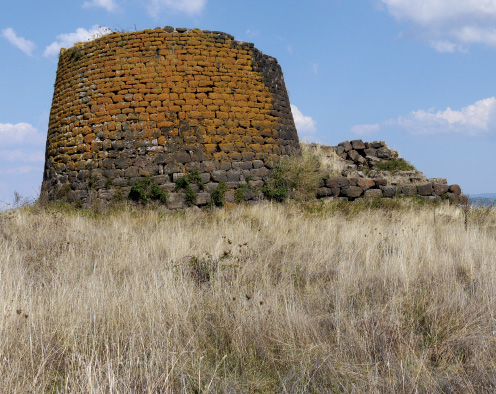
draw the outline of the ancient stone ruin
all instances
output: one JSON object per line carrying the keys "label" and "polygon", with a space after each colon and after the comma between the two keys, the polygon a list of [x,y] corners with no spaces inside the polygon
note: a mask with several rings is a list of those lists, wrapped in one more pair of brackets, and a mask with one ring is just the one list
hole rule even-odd
{"label": "ancient stone ruin", "polygon": [[[103,204],[111,200],[137,196],[147,188],[147,195],[159,199],[171,209],[229,201],[263,198],[261,189],[270,178],[272,169],[282,157],[298,154],[300,147],[281,68],[275,58],[265,55],[249,43],[234,40],[233,36],[222,32],[166,27],[127,33],[113,33],[60,51],[59,60],[48,131],[42,193],[46,198],[74,202],[82,205]],[[340,173],[326,176],[316,192],[316,198],[331,197],[351,200],[363,197],[386,197],[419,195],[425,198],[460,201],[461,191],[457,185],[448,185],[445,179],[426,179],[420,171],[383,171],[381,165],[397,158],[397,154],[381,142],[366,143],[356,140],[325,148],[342,162]]]}
{"label": "ancient stone ruin", "polygon": [[[261,186],[280,156],[291,155],[299,150],[299,143],[281,68],[276,59],[262,53],[249,43],[234,40],[233,36],[222,32],[166,27],[127,33],[113,33],[85,43],[80,43],[60,53],[48,133],[42,192],[50,199],[63,199],[74,202],[107,201],[119,196],[128,196],[133,184],[145,178],[150,180],[167,193],[167,207],[181,208],[188,202],[203,206],[210,201],[212,192],[221,184],[226,191],[225,198],[232,200],[236,189],[249,179],[253,188]],[[185,189],[177,188],[176,181],[191,173],[202,181],[190,184],[196,194],[193,201],[188,201]]]}
{"label": "ancient stone ruin", "polygon": [[459,185],[448,185],[446,178],[426,178],[423,173],[416,169],[411,164],[400,158],[395,150],[389,149],[384,141],[364,142],[360,140],[344,141],[336,146],[319,146],[319,149],[326,151],[327,155],[338,159],[341,170],[340,176],[328,176],[322,180],[322,185],[317,191],[317,198],[329,197],[340,198],[348,200],[353,200],[357,198],[388,198],[402,196],[418,196],[425,199],[434,200],[445,200],[455,203],[466,203],[468,199],[462,194]]}

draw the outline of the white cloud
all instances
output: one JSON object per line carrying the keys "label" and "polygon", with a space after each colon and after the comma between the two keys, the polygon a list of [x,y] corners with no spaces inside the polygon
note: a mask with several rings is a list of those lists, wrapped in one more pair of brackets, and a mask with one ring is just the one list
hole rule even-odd
{"label": "white cloud", "polygon": [[356,125],[351,128],[351,132],[358,135],[362,135],[363,136],[372,134],[377,132],[381,129],[379,124],[365,124],[363,125]]}
{"label": "white cloud", "polygon": [[440,52],[466,51],[466,46],[473,44],[482,44],[496,49],[496,30],[494,26],[496,22],[496,1],[492,0],[382,0],[392,16],[399,20],[413,23],[414,30],[420,38],[427,41],[429,45]]}
{"label": "white cloud", "polygon": [[14,124],[6,123],[4,124],[0,123],[0,146],[3,148],[28,144],[29,145],[42,145],[45,143],[46,137],[45,135],[31,125],[26,123],[20,123]]}
{"label": "white cloud", "polygon": [[316,133],[316,123],[310,116],[306,116],[299,110],[297,106],[291,104],[291,109],[295,123],[296,128],[301,137],[312,135]]}
{"label": "white cloud", "polygon": [[29,56],[33,56],[33,52],[37,46],[33,42],[26,39],[22,37],[17,36],[16,32],[11,28],[7,28],[2,30],[2,36],[7,39],[10,43],[22,51]]}
{"label": "white cloud", "polygon": [[41,173],[43,170],[43,166],[18,166],[20,167],[9,168],[4,170],[0,168],[0,175],[21,175],[30,173],[35,172]]}
{"label": "white cloud", "polygon": [[435,111],[434,109],[413,111],[407,115],[385,121],[380,124],[370,125],[358,125],[351,128],[352,132],[359,134],[366,132],[377,132],[385,128],[393,128],[403,130],[412,134],[435,135],[447,134],[469,136],[473,137],[496,132],[496,97],[491,97],[476,102],[458,110],[454,110],[449,107],[441,111]]}
{"label": "white cloud", "polygon": [[12,150],[0,150],[0,156],[2,162],[31,162],[29,163],[38,162],[44,162],[45,156],[43,151],[41,150],[32,151],[28,151],[24,149],[16,149]]}
{"label": "white cloud", "polygon": [[116,10],[117,9],[117,5],[114,0],[93,0],[89,1],[85,1],[83,4],[83,8],[100,7],[105,9],[110,12],[112,12]]}
{"label": "white cloud", "polygon": [[206,5],[207,0],[148,0],[148,10],[150,15],[155,17],[163,11],[168,9],[169,10],[180,12],[183,12],[190,15],[200,14],[203,10]]}
{"label": "white cloud", "polygon": [[89,31],[83,28],[77,28],[75,32],[62,34],[56,36],[57,40],[45,48],[44,55],[45,57],[56,56],[59,54],[61,48],[69,48],[73,46],[77,42],[89,41],[107,34],[111,33],[111,30],[105,27],[97,26],[93,26]]}

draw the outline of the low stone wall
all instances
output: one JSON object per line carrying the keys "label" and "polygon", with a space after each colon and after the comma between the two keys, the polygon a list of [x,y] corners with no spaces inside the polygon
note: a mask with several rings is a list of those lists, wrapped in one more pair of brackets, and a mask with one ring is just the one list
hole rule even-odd
{"label": "low stone wall", "polygon": [[417,195],[430,200],[437,200],[448,199],[454,202],[463,202],[465,197],[461,194],[461,189],[457,184],[448,185],[447,180],[442,178],[437,178],[421,183],[415,184],[393,185],[389,184],[388,180],[383,178],[332,177],[324,180],[325,186],[319,188],[317,192],[317,198],[332,197],[343,198],[347,200],[353,200],[357,198],[390,198],[400,196],[413,196]]}

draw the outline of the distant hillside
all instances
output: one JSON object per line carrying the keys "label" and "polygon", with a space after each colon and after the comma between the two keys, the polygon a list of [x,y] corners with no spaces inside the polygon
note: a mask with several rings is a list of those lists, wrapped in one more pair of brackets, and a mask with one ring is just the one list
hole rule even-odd
{"label": "distant hillside", "polygon": [[484,206],[488,206],[495,205],[496,203],[496,193],[483,193],[481,194],[477,194],[471,195],[469,196],[473,204],[473,205]]}

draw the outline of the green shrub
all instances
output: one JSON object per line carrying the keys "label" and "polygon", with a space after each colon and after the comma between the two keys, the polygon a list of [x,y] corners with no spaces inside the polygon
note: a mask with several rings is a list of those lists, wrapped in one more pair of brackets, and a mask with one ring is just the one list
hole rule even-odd
{"label": "green shrub", "polygon": [[176,184],[176,190],[185,189],[185,197],[186,203],[190,206],[196,204],[197,197],[197,193],[192,189],[191,184],[196,183],[200,190],[204,190],[205,186],[201,179],[200,172],[196,169],[189,174],[177,179]]}
{"label": "green shrub", "polygon": [[197,184],[200,190],[204,190],[204,184],[201,179],[198,169],[194,169],[191,173],[180,178],[176,181],[176,190],[185,189],[186,189],[189,184],[195,183]]}
{"label": "green shrub", "polygon": [[240,202],[244,201],[247,189],[248,189],[248,186],[246,184],[242,184],[244,185],[241,185],[236,189],[234,198],[236,203],[240,203]]}
{"label": "green shrub", "polygon": [[71,190],[71,185],[67,183],[66,183],[55,192],[55,196],[57,200],[68,201],[69,199],[69,194]]}
{"label": "green shrub", "polygon": [[185,189],[185,199],[188,206],[191,206],[195,204],[197,199],[197,193],[193,190],[189,184],[187,184],[184,189]]}
{"label": "green shrub", "polygon": [[274,169],[271,177],[266,183],[262,190],[266,198],[278,202],[283,202],[289,197],[297,201],[308,201],[314,199],[316,194],[317,188],[321,186],[325,173],[321,167],[319,157],[312,152],[307,150],[300,155],[282,158]]}
{"label": "green shrub", "polygon": [[211,195],[211,204],[212,204],[218,207],[222,207],[224,204],[224,196],[227,190],[227,185],[222,180],[212,192]]}
{"label": "green shrub", "polygon": [[400,171],[413,171],[417,169],[414,166],[403,158],[396,158],[389,160],[383,160],[376,164],[377,169],[381,171],[389,171],[393,173]]}
{"label": "green shrub", "polygon": [[151,200],[157,200],[163,203],[167,202],[167,194],[152,180],[148,177],[147,177],[135,182],[132,186],[129,195],[129,199],[143,203],[147,203]]}
{"label": "green shrub", "polygon": [[95,177],[91,177],[88,181],[87,183],[88,189],[92,189],[96,186],[97,180]]}

